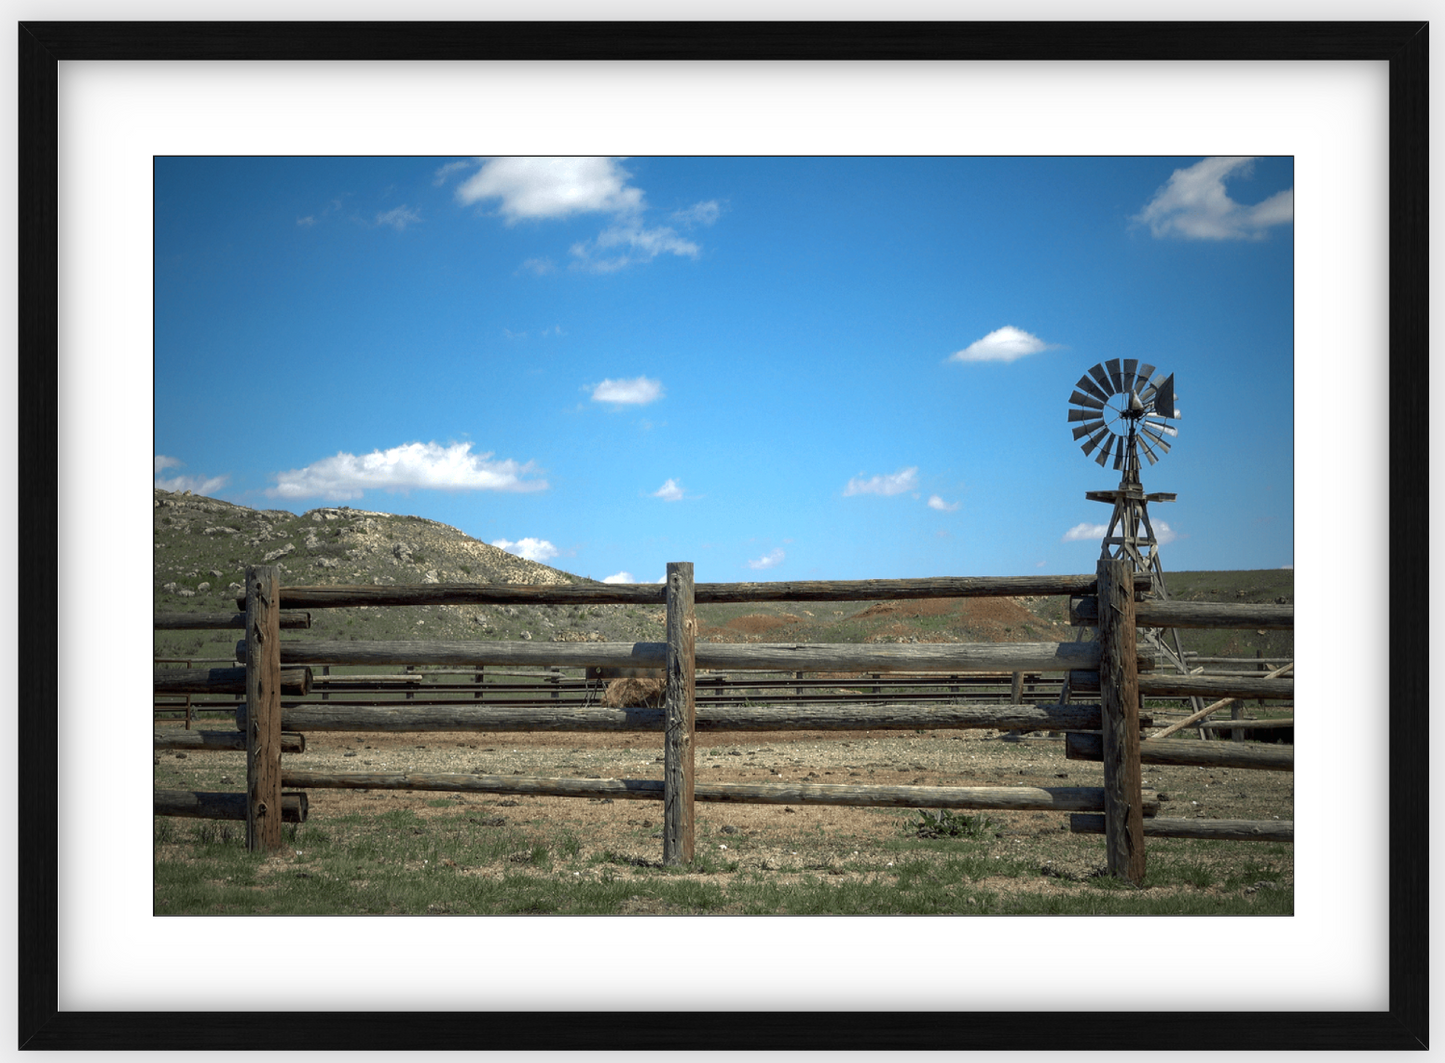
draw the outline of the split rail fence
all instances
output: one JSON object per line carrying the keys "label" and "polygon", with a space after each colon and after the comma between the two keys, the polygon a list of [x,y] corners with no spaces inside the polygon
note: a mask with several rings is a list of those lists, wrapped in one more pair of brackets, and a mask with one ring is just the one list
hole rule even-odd
{"label": "split rail fence", "polygon": [[[1103,560],[1094,576],[967,578],[694,585],[691,562],[669,563],[664,585],[549,586],[465,585],[282,587],[273,565],[249,568],[241,614],[192,618],[184,624],[244,629],[234,669],[156,669],[156,693],[237,693],[236,730],[156,734],[156,749],[246,750],[247,786],[245,793],[156,792],[155,814],[246,820],[247,847],[260,851],[281,846],[283,822],[305,821],[309,789],[382,789],[654,800],[663,803],[663,863],[684,865],[693,859],[695,801],[1069,812],[1074,833],[1103,833],[1109,874],[1137,883],[1144,877],[1144,836],[1292,841],[1292,821],[1160,820],[1158,794],[1143,789],[1141,763],[1189,764],[1292,771],[1293,751],[1223,743],[1165,742],[1161,739],[1242,698],[1293,698],[1292,678],[1155,674],[1153,658],[1139,654],[1136,627],[1293,627],[1292,607],[1138,601],[1150,582],[1121,561]],[[886,730],[955,728],[1064,732],[1068,757],[1103,762],[1103,787],[949,787],[812,784],[696,783],[693,736],[700,731]],[[1094,641],[980,644],[698,644],[696,602],[846,601],[1024,595],[1071,597],[1071,619],[1098,628]],[[544,731],[663,732],[662,779],[592,779],[415,773],[335,773],[284,769],[282,754],[304,751],[306,732]],[[354,705],[313,701],[282,706],[282,697],[306,695],[314,685],[313,665],[523,667],[660,670],[666,681],[662,708],[500,704]],[[339,607],[504,604],[656,604],[666,604],[664,643],[536,643],[508,641],[295,641],[279,639],[282,628],[309,628],[308,610]],[[1067,674],[1072,693],[1097,694],[1098,700],[1051,704],[993,703],[698,705],[698,668],[760,672]],[[1143,698],[1203,695],[1222,697],[1202,712],[1144,737]]]}

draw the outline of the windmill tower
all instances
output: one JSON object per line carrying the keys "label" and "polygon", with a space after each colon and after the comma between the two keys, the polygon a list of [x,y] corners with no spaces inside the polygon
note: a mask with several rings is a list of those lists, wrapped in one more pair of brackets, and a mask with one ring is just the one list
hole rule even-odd
{"label": "windmill tower", "polygon": [[[1168,599],[1158,552],[1158,541],[1149,518],[1148,503],[1174,502],[1176,493],[1145,493],[1140,478],[1140,451],[1152,467],[1170,448],[1169,438],[1177,437],[1174,377],[1154,376],[1156,368],[1133,359],[1115,359],[1096,365],[1080,378],[1070,399],[1069,422],[1077,423],[1072,436],[1102,468],[1113,458],[1113,468],[1122,472],[1122,480],[1115,490],[1085,492],[1087,499],[1112,505],[1112,515],[1102,542],[1101,559],[1127,560],[1133,571],[1151,577],[1147,599]],[[1140,649],[1148,648],[1183,674],[1189,674],[1176,629],[1138,629]],[[1081,641],[1092,638],[1093,628],[1076,629],[1076,637]],[[1191,698],[1195,710],[1203,707],[1199,698]]]}

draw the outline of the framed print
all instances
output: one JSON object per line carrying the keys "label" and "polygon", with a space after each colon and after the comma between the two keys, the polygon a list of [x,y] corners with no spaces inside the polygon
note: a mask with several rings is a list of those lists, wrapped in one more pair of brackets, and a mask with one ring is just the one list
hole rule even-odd
{"label": "framed print", "polygon": [[[19,434],[21,571],[18,760],[20,1047],[29,1049],[402,1050],[1146,1050],[1423,1048],[1428,1042],[1427,544],[1428,350],[1427,24],[1421,23],[24,23],[19,32]],[[1377,706],[1334,709],[1302,745],[1316,761],[1299,779],[1299,859],[1312,868],[1293,915],[1239,927],[1194,917],[1025,919],[769,918],[280,918],[155,919],[132,786],[140,739],[79,704],[74,662],[105,653],[111,690],[149,681],[132,615],[150,602],[149,517],[138,537],[135,462],[152,346],[152,163],[155,158],[439,155],[465,143],[498,155],[628,154],[676,157],[1294,155],[1298,178],[1299,261],[1313,272],[1296,290],[1296,376],[1317,390],[1296,397],[1299,528],[1316,573],[1300,599],[1315,663],[1343,674],[1389,665]],[[213,431],[243,432],[246,402],[271,402],[277,385],[237,366],[235,393],[216,396]],[[1348,535],[1334,516],[1344,475],[1354,502]],[[856,494],[893,491],[860,475]],[[682,497],[686,486],[668,479],[657,497]],[[1327,961],[1336,947],[1365,958]],[[757,568],[783,551],[767,543]]]}

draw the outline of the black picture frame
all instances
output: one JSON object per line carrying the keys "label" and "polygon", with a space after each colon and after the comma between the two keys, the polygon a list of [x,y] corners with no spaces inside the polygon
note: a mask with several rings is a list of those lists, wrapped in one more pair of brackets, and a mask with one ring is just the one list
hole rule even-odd
{"label": "black picture frame", "polygon": [[647,1008],[646,962],[637,967],[639,1013],[538,1013],[374,1012],[63,1012],[58,1009],[59,917],[54,759],[57,751],[57,675],[45,667],[19,670],[18,1044],[21,1049],[489,1050],[664,1049],[1016,1050],[1423,1049],[1428,1042],[1428,719],[1426,714],[1428,503],[1424,465],[1428,457],[1428,23],[1199,23],[628,23],[181,23],[23,22],[18,24],[19,352],[19,660],[57,661],[58,475],[57,313],[58,63],[68,60],[554,60],[639,59],[1060,60],[1375,60],[1389,63],[1389,452],[1398,457],[1389,470],[1389,1008],[1381,1012],[1226,1012],[1127,1010],[1108,1013],[661,1013]]}

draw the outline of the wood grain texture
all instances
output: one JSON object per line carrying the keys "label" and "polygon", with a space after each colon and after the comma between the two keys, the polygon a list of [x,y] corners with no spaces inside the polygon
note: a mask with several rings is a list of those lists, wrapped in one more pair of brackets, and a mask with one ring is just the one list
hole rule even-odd
{"label": "wood grain texture", "polygon": [[694,611],[693,565],[689,562],[671,562],[665,568],[667,600],[665,619],[666,647],[664,716],[664,763],[663,866],[680,866],[691,862],[694,855],[694,766],[695,678],[694,653],[696,626]]}
{"label": "wood grain texture", "polygon": [[[153,693],[160,695],[187,694],[246,694],[247,670],[242,668],[154,668]],[[308,666],[290,666],[280,671],[280,690],[284,695],[303,696],[310,693],[312,684],[312,671]]]}
{"label": "wood grain texture", "polygon": [[1142,776],[1139,759],[1139,696],[1135,664],[1136,650],[1132,572],[1126,561],[1110,559],[1098,562],[1099,638],[1100,652],[1099,667],[1106,830],[1106,861],[1110,874],[1140,886],[1146,873],[1141,801]]}
{"label": "wood grain texture", "polygon": [[[247,817],[248,796],[242,793],[177,791],[162,790],[154,792],[154,815],[177,817],[244,821]],[[305,822],[308,812],[308,796],[303,793],[283,793],[280,798],[281,818],[283,822],[296,823]]]}
{"label": "wood grain texture", "polygon": [[[1293,821],[1271,820],[1266,821],[1150,818],[1143,822],[1143,834],[1151,837],[1188,838],[1212,840],[1294,842]],[[1104,815],[1076,814],[1070,817],[1071,833],[1104,834]]]}
{"label": "wood grain texture", "polygon": [[[245,629],[245,613],[203,613],[157,614],[154,618],[154,630],[165,630]],[[280,614],[279,625],[281,629],[308,629],[312,626],[309,612],[284,612]]]}
{"label": "wood grain texture", "polygon": [[[1147,600],[1135,603],[1136,626],[1149,628],[1242,629],[1292,630],[1294,626],[1294,607],[1290,604],[1209,602],[1165,600]],[[1070,604],[1070,626],[1098,626],[1098,600],[1096,596],[1074,599]]]}
{"label": "wood grain texture", "polygon": [[[192,730],[155,732],[153,750],[158,751],[246,751],[246,735],[244,730],[222,731],[209,731]],[[305,749],[305,737],[302,733],[282,733],[281,740],[282,753],[303,753]]]}
{"label": "wood grain texture", "polygon": [[247,710],[246,745],[247,777],[246,836],[249,851],[274,851],[281,847],[281,676],[278,597],[279,571],[273,566],[252,566],[246,572],[246,650],[247,658],[245,692]]}
{"label": "wood grain texture", "polygon": [[[1294,764],[1293,748],[1288,746],[1256,746],[1214,742],[1145,740],[1140,743],[1140,760],[1142,764],[1238,768],[1277,771],[1292,771]],[[1102,761],[1102,740],[1099,735],[1072,733],[1065,736],[1065,749],[1067,760]]]}

